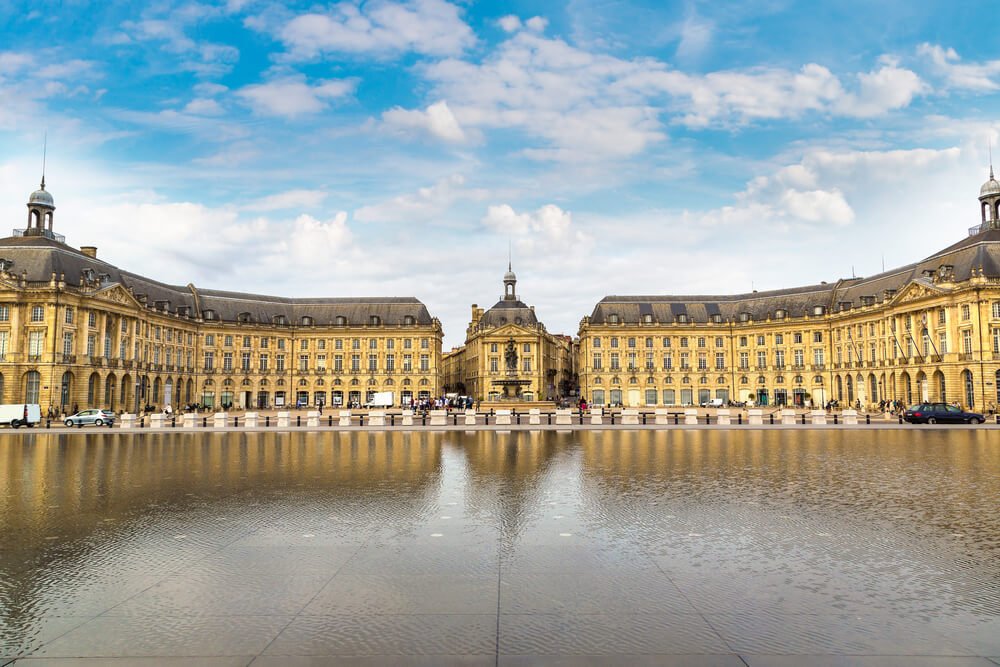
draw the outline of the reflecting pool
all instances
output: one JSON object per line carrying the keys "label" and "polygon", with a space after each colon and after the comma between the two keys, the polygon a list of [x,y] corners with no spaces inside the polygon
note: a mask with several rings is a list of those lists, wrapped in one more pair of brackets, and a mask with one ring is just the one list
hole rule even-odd
{"label": "reflecting pool", "polygon": [[0,437],[0,664],[116,664],[144,657],[175,657],[171,665],[385,664],[398,655],[406,665],[764,665],[839,664],[833,656],[854,656],[859,664],[985,665],[1000,652],[1000,431],[966,430],[702,430],[537,432],[119,433],[13,434]]}

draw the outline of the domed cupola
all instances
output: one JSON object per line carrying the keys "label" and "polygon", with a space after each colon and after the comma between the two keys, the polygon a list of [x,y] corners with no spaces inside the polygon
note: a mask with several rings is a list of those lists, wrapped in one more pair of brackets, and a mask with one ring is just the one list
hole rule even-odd
{"label": "domed cupola", "polygon": [[516,301],[517,297],[515,291],[516,283],[517,281],[516,276],[512,270],[510,262],[508,263],[508,271],[505,273],[503,281],[505,287],[504,300],[509,301]]}
{"label": "domed cupola", "polygon": [[979,198],[981,209],[983,228],[994,229],[1000,229],[1000,183],[995,179],[992,166],[992,163],[990,167],[989,180],[982,185]]}
{"label": "domed cupola", "polygon": [[45,188],[45,180],[43,174],[40,189],[32,192],[27,203],[28,213],[28,222],[27,227],[24,231],[24,236],[45,236],[49,238],[55,238],[52,229],[55,206],[53,197]]}

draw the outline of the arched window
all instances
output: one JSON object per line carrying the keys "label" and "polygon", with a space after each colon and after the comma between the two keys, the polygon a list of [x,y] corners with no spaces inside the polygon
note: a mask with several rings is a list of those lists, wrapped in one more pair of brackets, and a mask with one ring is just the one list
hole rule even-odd
{"label": "arched window", "polygon": [[37,371],[29,371],[25,377],[25,403],[39,403],[40,387],[40,373]]}
{"label": "arched window", "polygon": [[338,326],[346,326],[347,324],[347,318],[344,316],[337,316],[335,319],[335,325]]}

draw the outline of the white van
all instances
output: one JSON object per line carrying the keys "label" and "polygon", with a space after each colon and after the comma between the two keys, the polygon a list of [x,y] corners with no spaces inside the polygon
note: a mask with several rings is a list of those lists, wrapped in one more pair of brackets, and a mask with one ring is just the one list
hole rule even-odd
{"label": "white van", "polygon": [[0,424],[5,424],[15,428],[25,425],[29,427],[32,427],[41,421],[41,412],[39,404],[0,404]]}
{"label": "white van", "polygon": [[719,408],[724,407],[725,403],[724,399],[720,398],[713,398],[708,401],[702,403],[702,407],[711,408]]}

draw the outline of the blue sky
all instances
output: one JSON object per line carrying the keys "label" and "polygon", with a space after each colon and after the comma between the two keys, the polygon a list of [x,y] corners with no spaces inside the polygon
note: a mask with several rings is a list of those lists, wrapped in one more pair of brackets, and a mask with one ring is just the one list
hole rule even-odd
{"label": "blue sky", "polygon": [[810,284],[913,262],[961,238],[978,221],[977,190],[987,176],[989,143],[997,143],[1000,49],[983,17],[996,12],[992,4],[887,2],[655,2],[643,0],[573,0],[555,3],[423,0],[323,3],[232,0],[217,2],[0,2],[0,211],[10,228],[24,226],[26,196],[38,185],[43,135],[48,132],[47,184],[57,203],[56,228],[73,246],[94,245],[109,262],[169,282],[292,296],[414,295],[444,323],[446,347],[462,343],[472,303],[488,306],[499,298],[510,244],[521,295],[553,332],[575,334],[581,319],[607,294],[733,293]]}

